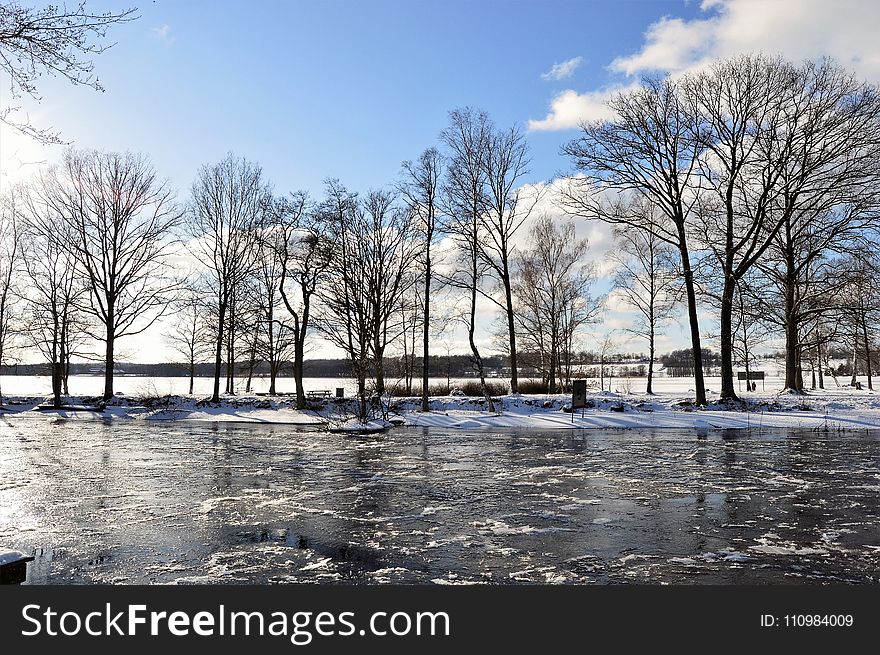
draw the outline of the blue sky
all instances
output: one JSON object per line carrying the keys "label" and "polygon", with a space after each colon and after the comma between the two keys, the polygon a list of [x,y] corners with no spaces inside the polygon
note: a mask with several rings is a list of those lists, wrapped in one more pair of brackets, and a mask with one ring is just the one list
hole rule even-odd
{"label": "blue sky", "polygon": [[[353,190],[362,191],[394,182],[401,162],[436,144],[450,109],[468,104],[488,111],[501,126],[520,124],[526,131],[533,159],[528,183],[546,181],[570,171],[559,146],[575,136],[578,120],[604,117],[604,99],[612,92],[637,83],[641,76],[688,71],[714,58],[759,51],[799,60],[831,56],[872,83],[880,82],[880,48],[876,36],[880,7],[876,0],[596,0],[374,0],[276,1],[140,0],[139,20],[112,29],[109,39],[117,44],[95,60],[95,69],[107,92],[99,93],[48,77],[41,81],[42,103],[24,102],[32,121],[40,127],[53,126],[78,147],[146,152],[185,202],[198,167],[219,160],[230,150],[259,162],[279,193],[302,189],[320,197],[323,179],[336,176]],[[40,146],[0,125],[0,190],[59,157],[62,148]],[[128,360],[145,361],[169,358],[159,325],[126,348]],[[591,255],[598,261],[612,245],[608,228],[583,221],[577,224],[580,235],[592,239]],[[588,348],[607,330],[622,331],[632,318],[613,299]],[[673,324],[657,342],[660,352],[687,345],[683,327]],[[119,9],[128,3],[89,1],[94,9]],[[0,80],[0,105],[8,106],[7,83]],[[459,334],[452,350],[466,352],[466,340]],[[704,338],[713,346],[711,321],[706,320]],[[483,329],[482,346],[491,351],[491,335]],[[621,347],[639,351],[645,344],[621,342]],[[607,276],[597,287],[608,289]]]}
{"label": "blue sky", "polygon": [[[638,50],[646,27],[665,14],[690,15],[695,8],[685,2],[542,2],[521,0],[433,1],[219,2],[215,1],[141,2],[139,20],[112,30],[115,46],[96,59],[96,70],[107,92],[100,94],[52,79],[40,87],[45,100],[33,116],[60,129],[64,137],[80,146],[149,152],[158,168],[185,192],[200,164],[219,159],[229,149],[260,162],[279,191],[303,188],[319,194],[323,178],[334,175],[356,190],[383,185],[395,179],[400,163],[435,142],[450,109],[468,104],[487,110],[499,124],[507,125],[545,117],[551,97],[563,90],[600,88],[622,77],[606,69],[614,55]],[[548,179],[567,166],[558,149],[570,132],[530,132],[533,157],[532,180]],[[584,61],[566,80],[545,80],[540,77],[555,64],[578,57]],[[44,149],[44,158],[57,158],[57,149]],[[119,7],[119,3],[95,3],[95,7]]]}

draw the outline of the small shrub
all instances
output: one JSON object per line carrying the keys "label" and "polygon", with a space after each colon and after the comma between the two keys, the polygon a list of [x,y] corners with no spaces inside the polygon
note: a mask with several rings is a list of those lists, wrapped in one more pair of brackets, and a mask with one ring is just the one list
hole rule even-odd
{"label": "small shrub", "polygon": [[518,383],[519,392],[525,394],[537,394],[548,393],[548,384],[540,380],[523,380]]}
{"label": "small shrub", "polygon": [[[537,379],[521,380],[518,385],[519,392],[525,394],[545,394],[550,393],[548,383]],[[572,387],[571,383],[567,383],[557,380],[555,393],[570,393]]]}
{"label": "small shrub", "polygon": [[[459,387],[466,396],[477,397],[482,396],[483,394],[480,382],[478,380],[468,381]],[[498,396],[507,394],[509,391],[509,384],[495,381],[486,381],[486,389],[491,396]]]}
{"label": "small shrub", "polygon": [[439,383],[435,384],[429,384],[428,391],[428,395],[432,397],[437,396],[447,396],[452,392],[453,387],[444,383]]}

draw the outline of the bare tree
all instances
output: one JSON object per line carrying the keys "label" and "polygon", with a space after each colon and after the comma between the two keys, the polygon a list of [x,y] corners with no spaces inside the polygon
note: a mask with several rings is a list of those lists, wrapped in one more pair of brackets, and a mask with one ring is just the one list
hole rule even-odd
{"label": "bare tree", "polygon": [[650,227],[656,220],[656,207],[643,199],[635,199],[631,205],[631,212],[643,214],[638,220],[649,228],[644,230],[633,230],[618,227],[614,230],[616,250],[611,254],[617,265],[613,286],[625,304],[636,311],[636,320],[627,330],[634,335],[647,339],[649,348],[646,394],[653,394],[652,384],[655,355],[655,340],[661,325],[672,317],[673,310],[681,297],[681,284],[676,263],[676,252],[669,244],[658,237],[656,229]]}
{"label": "bare tree", "polygon": [[518,393],[518,374],[515,324],[512,291],[510,263],[514,247],[512,241],[516,233],[530,214],[540,196],[536,192],[528,199],[522,188],[523,178],[528,172],[528,147],[524,135],[517,126],[502,131],[490,126],[486,145],[487,152],[483,162],[485,169],[486,187],[484,212],[479,213],[484,237],[478,241],[480,253],[498,281],[503,298],[500,302],[491,294],[484,294],[499,306],[505,317],[508,335],[508,350],[511,372],[510,385],[512,394]]}
{"label": "bare tree", "polygon": [[282,364],[293,354],[296,338],[293,326],[285,318],[284,313],[281,282],[285,274],[284,269],[290,259],[283,256],[288,243],[284,231],[275,221],[276,213],[267,213],[266,222],[260,230],[259,254],[255,281],[256,320],[255,331],[257,336],[255,357],[258,356],[268,364],[270,381],[269,395],[277,394],[276,383]]}
{"label": "bare tree", "polygon": [[293,369],[296,392],[296,405],[298,409],[306,409],[306,400],[303,382],[303,367],[306,345],[312,318],[312,302],[329,269],[331,261],[329,244],[324,232],[326,224],[309,206],[308,196],[303,192],[298,192],[274,203],[273,227],[280,232],[274,240],[280,262],[280,275],[278,286],[283,303],[293,322]]}
{"label": "bare tree", "polygon": [[[14,301],[16,295],[16,271],[20,263],[22,252],[22,227],[17,217],[18,207],[18,190],[13,190],[0,203],[0,366],[2,366],[13,336],[16,332],[16,319]],[[2,405],[2,389],[0,389],[0,405]]]}
{"label": "bare tree", "polygon": [[587,240],[576,238],[573,224],[569,222],[558,226],[550,216],[544,215],[536,219],[529,231],[530,248],[516,253],[513,258],[512,294],[515,301],[515,319],[521,343],[525,345],[526,351],[538,353],[540,361],[534,363],[542,372],[551,393],[557,392],[559,383],[566,384],[570,375],[571,356],[574,350],[574,337],[579,330],[596,316],[598,307],[588,293],[594,278],[593,269],[583,261],[588,248]]}
{"label": "bare tree", "polygon": [[457,242],[461,263],[457,276],[447,279],[449,283],[460,285],[468,294],[468,311],[465,317],[472,362],[475,372],[479,375],[481,387],[488,411],[495,412],[495,406],[485,382],[485,368],[475,339],[477,298],[488,268],[482,253],[484,237],[483,216],[487,202],[487,161],[492,125],[487,113],[469,108],[450,111],[450,123],[440,136],[449,151],[446,178],[442,186],[445,212],[447,216],[446,229]]}
{"label": "bare tree", "polygon": [[400,186],[401,192],[415,218],[416,228],[420,232],[423,245],[421,253],[421,262],[423,281],[423,290],[422,297],[423,309],[421,318],[422,326],[422,372],[421,411],[425,412],[429,411],[428,385],[429,371],[429,336],[431,321],[431,305],[433,269],[432,251],[440,230],[440,203],[441,181],[443,177],[443,157],[436,148],[427,148],[416,162],[405,161],[403,165],[404,178]]}
{"label": "bare tree", "polygon": [[[62,76],[75,85],[88,86],[102,92],[103,88],[93,73],[92,57],[101,54],[114,44],[101,45],[108,28],[115,24],[136,20],[135,9],[128,9],[117,12],[95,13],[87,9],[86,1],[77,2],[71,9],[64,5],[48,5],[42,8],[23,7],[17,0],[4,0],[0,5],[0,68],[9,78],[11,99],[16,100],[26,95],[40,101],[37,85],[38,79],[45,73],[55,76]],[[0,121],[44,143],[61,143],[60,137],[49,129],[33,126],[27,121],[21,122],[14,119],[18,106],[0,107]]]}
{"label": "bare tree", "polygon": [[42,354],[50,366],[52,383],[53,406],[62,407],[61,395],[69,393],[65,383],[73,344],[84,327],[81,314],[78,308],[88,292],[88,286],[77,268],[75,243],[77,236],[68,223],[55,213],[55,208],[45,200],[46,194],[40,190],[41,180],[37,179],[34,187],[23,193],[20,211],[24,227],[24,252],[23,261],[28,290],[25,296],[29,311],[26,326],[29,339]]}
{"label": "bare tree", "polygon": [[[703,149],[700,158],[701,186],[704,191],[701,234],[717,260],[720,285],[721,399],[736,398],[733,383],[732,340],[733,301],[737,283],[763,256],[794,209],[810,207],[821,198],[822,190],[836,180],[846,182],[844,171],[853,169],[844,160],[852,155],[853,142],[848,130],[864,128],[864,120],[850,126],[839,115],[849,113],[848,93],[829,77],[830,68],[816,77],[817,69],[810,67],[798,69],[780,58],[750,55],[715,62],[710,68],[688,78],[684,87],[686,96],[695,109],[694,129]],[[792,333],[793,349],[798,338]]]}
{"label": "bare tree", "polygon": [[175,319],[166,335],[166,340],[175,351],[185,358],[189,380],[189,395],[194,395],[194,381],[196,365],[211,353],[211,341],[205,324],[204,293],[194,282],[185,286],[181,295],[174,303],[175,311]]}
{"label": "bare tree", "polygon": [[321,312],[316,318],[316,326],[327,339],[345,352],[357,383],[358,417],[365,422],[368,416],[366,380],[371,370],[376,322],[371,312],[370,264],[374,251],[368,242],[370,233],[366,213],[360,210],[357,195],[348,191],[338,180],[327,180],[326,198],[321,207],[320,214],[326,226],[327,239],[334,245],[326,282],[318,289]]}
{"label": "bare tree", "polygon": [[[697,200],[697,156],[701,147],[692,130],[692,112],[683,100],[676,81],[668,79],[646,81],[641,88],[616,95],[608,104],[617,116],[611,120],[583,124],[581,136],[565,145],[563,151],[583,175],[571,178],[561,195],[561,206],[572,215],[595,219],[653,233],[678,251],[686,300],[694,366],[696,404],[706,404],[698,310],[692,258],[692,227],[697,216],[694,206]],[[640,216],[634,216],[625,210],[627,203],[615,202],[614,194],[633,194],[655,205],[660,212],[661,220],[643,223]]]}
{"label": "bare tree", "polygon": [[772,212],[781,218],[781,224],[767,252],[758,265],[777,288],[776,299],[770,303],[780,309],[786,346],[786,388],[793,392],[803,392],[803,379],[798,367],[799,350],[805,347],[805,325],[828,307],[823,299],[835,294],[843,276],[836,273],[832,260],[865,247],[877,224],[878,210],[876,191],[880,170],[877,166],[880,125],[880,96],[876,88],[865,84],[828,59],[818,64],[807,62],[796,70],[796,94],[785,110],[785,126],[793,146],[784,151],[779,180],[781,192],[776,195]]}
{"label": "bare tree", "polygon": [[880,317],[880,294],[876,282],[880,269],[876,253],[869,250],[864,250],[850,255],[844,264],[847,271],[847,282],[842,292],[843,315],[849,328],[843,332],[851,339],[853,354],[853,367],[851,384],[855,385],[857,381],[857,364],[859,351],[863,352],[864,372],[867,377],[868,389],[873,390],[873,372],[872,361],[873,341],[872,326]]}
{"label": "bare tree", "polygon": [[142,155],[67,150],[60,166],[48,170],[39,189],[55,214],[64,220],[75,236],[73,244],[78,268],[89,284],[88,302],[82,307],[84,311],[95,318],[102,331],[91,331],[91,337],[105,342],[105,399],[113,396],[113,376],[115,344],[118,339],[142,333],[166,312],[178,285],[170,276],[167,258],[173,245],[172,232],[180,221],[181,213],[168,183],[160,180],[146,157]]}
{"label": "bare tree", "polygon": [[361,238],[364,242],[366,259],[360,263],[365,266],[367,273],[369,312],[374,324],[372,331],[372,356],[375,369],[376,393],[382,395],[386,391],[384,362],[387,346],[401,336],[406,327],[399,312],[400,307],[415,281],[411,264],[417,255],[419,245],[410,212],[394,205],[396,198],[393,194],[383,191],[372,191],[363,200],[360,206],[362,215],[359,223],[364,230]]}
{"label": "bare tree", "polygon": [[228,367],[234,367],[234,326],[236,301],[243,284],[253,273],[258,253],[258,229],[263,221],[263,215],[269,206],[270,192],[263,180],[261,167],[230,153],[221,162],[201,168],[193,185],[186,227],[190,241],[190,250],[207,272],[211,279],[212,311],[217,320],[214,365],[214,381],[211,402],[219,402],[221,369],[226,348]]}

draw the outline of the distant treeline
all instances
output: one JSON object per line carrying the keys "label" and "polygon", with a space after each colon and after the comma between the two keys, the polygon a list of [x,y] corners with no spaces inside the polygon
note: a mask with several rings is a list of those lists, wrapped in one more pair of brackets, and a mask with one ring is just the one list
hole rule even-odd
{"label": "distant treeline", "polygon": [[[172,362],[149,364],[118,362],[114,369],[116,375],[131,375],[157,377],[189,377],[189,364]],[[446,355],[429,357],[429,369],[431,377],[463,377],[473,375],[473,368],[468,355]],[[344,359],[315,359],[304,361],[303,370],[305,377],[351,377],[350,362]],[[51,375],[50,364],[5,364],[0,367],[0,375]],[[104,368],[94,363],[70,363],[70,375],[103,375]],[[214,373],[214,363],[196,363],[194,374],[198,377],[212,377]],[[501,369],[505,358],[501,356],[489,356],[483,358],[487,369]],[[258,376],[269,375],[269,363],[261,362],[254,365],[254,374]],[[293,375],[293,362],[286,361],[281,364],[279,375],[286,377]],[[246,375],[248,362],[236,362],[236,369]],[[393,358],[386,361],[389,369],[394,374],[397,360]]]}
{"label": "distant treeline", "polygon": [[[158,377],[189,377],[189,363],[170,362],[150,364],[119,362],[114,368],[116,375],[128,375]],[[433,378],[455,378],[474,376],[473,364],[469,355],[440,355],[429,357],[429,375]],[[304,361],[304,377],[350,377],[350,362],[345,359],[312,359]],[[3,364],[0,368],[1,375],[49,375],[51,371],[49,364]],[[489,373],[504,377],[509,375],[506,355],[491,355],[483,358],[485,368]],[[103,375],[104,369],[99,363],[70,363],[70,375]],[[597,353],[581,352],[571,358],[576,365],[594,365],[600,363],[601,358]],[[646,356],[640,353],[618,353],[604,358],[607,363],[645,360]],[[660,358],[663,363],[687,365],[679,360],[687,359],[689,351],[676,351]],[[387,358],[385,365],[390,374],[403,376],[403,362],[398,358]],[[214,363],[196,363],[194,372],[197,377],[212,377],[214,373]],[[270,372],[268,362],[257,362],[254,367],[254,375],[259,376],[268,376]],[[280,366],[279,375],[285,377],[293,376],[293,362],[285,361]],[[523,365],[519,372],[525,377],[540,377],[539,371]],[[235,368],[245,376],[248,362],[236,362]],[[717,355],[707,350],[704,361],[713,362],[717,360]],[[416,358],[420,367],[422,358]]]}

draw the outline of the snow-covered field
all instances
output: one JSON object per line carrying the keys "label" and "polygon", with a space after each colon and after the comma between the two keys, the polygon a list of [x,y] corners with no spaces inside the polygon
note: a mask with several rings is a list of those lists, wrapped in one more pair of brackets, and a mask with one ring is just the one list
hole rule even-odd
{"label": "snow-covered field", "polygon": [[[495,412],[488,412],[482,399],[455,395],[432,398],[430,413],[420,413],[417,398],[397,398],[390,401],[391,413],[404,425],[472,430],[500,428],[552,429],[565,428],[642,428],[739,429],[803,428],[820,430],[880,428],[880,395],[868,389],[864,378],[862,390],[842,386],[814,391],[803,397],[781,394],[781,379],[768,379],[766,389],[740,394],[746,402],[730,407],[715,403],[721,379],[707,378],[710,406],[701,409],[691,405],[693,382],[687,378],[657,378],[654,397],[643,394],[644,379],[624,378],[610,381],[613,391],[589,390],[588,409],[566,412],[571,396],[538,394],[499,397]],[[345,425],[355,410],[347,379],[310,379],[305,385],[308,390],[344,388],[349,398],[314,401],[310,410],[297,411],[289,397],[272,398],[255,394],[226,397],[219,406],[204,403],[205,392],[190,398],[168,383],[186,384],[185,378],[119,378],[118,387],[123,393],[101,413],[61,411],[67,417],[84,419],[97,416],[151,420],[176,420]],[[41,378],[8,378],[3,378],[3,388],[9,411],[31,412],[48,397],[38,391]],[[100,378],[71,381],[73,388],[80,388],[82,380],[97,381],[96,388],[75,398],[71,402],[86,402],[100,391]]]}

